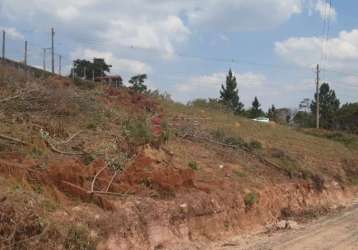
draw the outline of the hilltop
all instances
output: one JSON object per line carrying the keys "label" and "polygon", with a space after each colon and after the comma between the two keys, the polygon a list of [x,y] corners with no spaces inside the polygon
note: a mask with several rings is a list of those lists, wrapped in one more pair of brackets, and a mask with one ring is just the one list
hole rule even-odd
{"label": "hilltop", "polygon": [[349,134],[310,130],[299,130],[273,123],[261,124],[232,114],[217,106],[179,104],[157,93],[140,94],[124,87],[116,88],[107,85],[49,75],[34,74],[6,65],[0,65],[0,226],[1,245],[21,249],[31,248],[38,249],[165,249],[189,245],[194,241],[218,240],[242,232],[252,231],[286,217],[300,218],[305,215],[315,216],[345,203],[352,197],[358,183],[358,137]]}

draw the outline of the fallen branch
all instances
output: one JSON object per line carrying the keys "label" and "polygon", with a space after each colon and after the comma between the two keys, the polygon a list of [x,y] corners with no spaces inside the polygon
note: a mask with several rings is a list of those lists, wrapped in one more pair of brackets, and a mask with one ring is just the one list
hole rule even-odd
{"label": "fallen branch", "polygon": [[67,144],[71,141],[81,133],[82,133],[82,131],[78,131],[78,132],[69,137],[67,140],[58,142],[56,140],[55,144],[57,145],[60,145]]}
{"label": "fallen branch", "polygon": [[96,191],[92,191],[94,192],[85,189],[79,186],[72,183],[65,181],[63,181],[61,182],[73,188],[75,188],[89,195],[100,195],[115,196],[122,197],[129,196],[126,194],[119,193],[113,192]]}
{"label": "fallen branch", "polygon": [[58,149],[52,144],[49,141],[45,140],[47,144],[53,152],[66,155],[82,155],[85,153],[75,152],[68,152],[62,151]]}
{"label": "fallen branch", "polygon": [[18,94],[20,95],[16,95],[11,97],[5,98],[1,100],[0,99],[0,103],[1,103],[13,100],[23,96],[22,94]]}
{"label": "fallen branch", "polygon": [[94,191],[94,188],[95,182],[97,178],[107,167],[106,165],[105,167],[104,167],[95,175],[91,184],[91,193],[95,192]]}
{"label": "fallen branch", "polygon": [[118,171],[116,171],[112,177],[106,189],[106,192],[108,192],[114,180],[118,174]]}
{"label": "fallen branch", "polygon": [[2,139],[10,141],[24,145],[28,145],[30,144],[17,138],[7,136],[7,135],[0,134],[0,139]]}

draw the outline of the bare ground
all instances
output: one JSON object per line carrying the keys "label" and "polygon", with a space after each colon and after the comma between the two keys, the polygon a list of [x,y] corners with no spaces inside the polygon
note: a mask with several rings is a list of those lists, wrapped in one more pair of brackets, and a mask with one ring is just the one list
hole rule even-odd
{"label": "bare ground", "polygon": [[334,215],[324,217],[316,221],[311,222],[307,224],[301,229],[298,230],[284,231],[277,232],[273,234],[262,233],[254,236],[238,237],[226,242],[216,243],[215,245],[208,247],[197,247],[201,249],[240,250],[284,250],[288,249],[293,250],[338,250],[342,249],[347,250],[358,250],[358,199],[356,199],[351,208],[345,209]]}

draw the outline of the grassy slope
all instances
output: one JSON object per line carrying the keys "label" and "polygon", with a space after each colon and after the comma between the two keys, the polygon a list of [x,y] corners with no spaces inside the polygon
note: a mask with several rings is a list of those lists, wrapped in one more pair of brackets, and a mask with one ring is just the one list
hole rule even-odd
{"label": "grassy slope", "polygon": [[[154,114],[163,113],[162,119],[170,124],[170,140],[161,147],[171,150],[174,156],[168,160],[166,156],[162,162],[151,168],[146,165],[140,165],[144,168],[130,169],[119,183],[113,186],[122,192],[129,192],[139,196],[148,196],[159,200],[175,199],[175,194],[215,190],[242,192],[259,189],[272,183],[291,181],[290,177],[262,163],[256,156],[269,160],[288,172],[307,172],[332,180],[340,181],[344,185],[357,182],[358,172],[347,170],[347,166],[355,170],[358,157],[358,149],[354,146],[358,141],[356,137],[347,135],[350,140],[349,145],[323,131],[318,134],[314,131],[301,131],[275,124],[262,124],[224,112],[213,109],[186,106],[154,97],[146,97],[130,93],[127,89],[113,90],[105,86],[93,86],[89,83],[73,82],[67,79],[53,78],[40,79],[31,77],[16,69],[0,66],[0,100],[20,94],[20,98],[0,103],[0,133],[27,141],[29,145],[23,146],[0,139],[0,160],[14,164],[21,163],[20,168],[0,164],[0,177],[15,177],[0,183],[0,188],[17,209],[22,209],[18,205],[33,193],[34,204],[38,204],[36,213],[46,218],[48,213],[58,209],[63,209],[62,205],[71,202],[80,203],[79,197],[71,197],[70,201],[61,194],[59,199],[57,181],[63,178],[76,178],[88,186],[94,174],[99,169],[92,165],[85,166],[97,159],[113,160],[111,168],[130,161],[123,161],[123,156],[128,157],[140,150],[139,141],[157,143],[148,133],[147,123]],[[232,150],[208,143],[185,140],[175,136],[182,120],[186,120],[184,126],[210,135],[219,129],[227,136],[247,142],[257,141],[263,147],[251,149],[249,154],[242,150]],[[45,129],[56,142],[63,141],[79,131],[82,132],[69,143],[57,147],[66,152],[86,152],[85,156],[78,157],[54,153],[40,136],[40,129]],[[40,184],[30,173],[22,172],[21,168],[34,165],[36,170],[41,172]],[[251,192],[248,196],[248,202],[255,202],[256,196]],[[161,160],[163,152],[154,150],[155,157]],[[169,185],[171,189],[163,191],[158,189],[158,184],[162,190],[164,184]],[[195,185],[184,186],[186,177]],[[188,170],[195,173],[184,176]],[[66,236],[71,238],[71,229]],[[54,173],[50,173],[54,169],[61,169]],[[307,177],[295,177],[302,180]],[[27,190],[20,193],[16,190]],[[224,170],[218,167],[224,165]]]}

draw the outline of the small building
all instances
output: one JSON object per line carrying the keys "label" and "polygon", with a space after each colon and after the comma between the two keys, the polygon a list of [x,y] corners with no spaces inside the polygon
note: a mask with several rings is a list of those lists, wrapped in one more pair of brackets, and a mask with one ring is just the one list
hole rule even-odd
{"label": "small building", "polygon": [[108,76],[96,77],[95,80],[96,82],[100,82],[105,83],[112,85],[116,87],[123,85],[123,81],[121,77],[122,76],[116,75],[111,75],[113,76]]}

